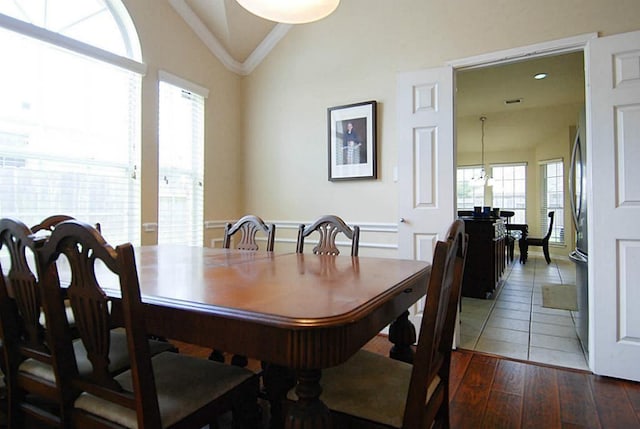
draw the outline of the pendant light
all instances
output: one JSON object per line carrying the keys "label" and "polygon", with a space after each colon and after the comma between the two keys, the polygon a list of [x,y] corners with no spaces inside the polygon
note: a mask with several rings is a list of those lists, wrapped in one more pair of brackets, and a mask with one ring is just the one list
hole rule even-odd
{"label": "pendant light", "polygon": [[291,24],[298,24],[307,23],[319,20],[331,14],[338,6],[340,0],[237,0],[238,3],[249,12],[265,19],[277,22]]}
{"label": "pendant light", "polygon": [[486,118],[485,116],[480,116],[481,126],[481,169],[480,176],[476,178],[472,178],[478,185],[482,185],[493,186],[493,179],[486,175],[485,168],[485,153],[484,142],[485,130],[484,130]]}

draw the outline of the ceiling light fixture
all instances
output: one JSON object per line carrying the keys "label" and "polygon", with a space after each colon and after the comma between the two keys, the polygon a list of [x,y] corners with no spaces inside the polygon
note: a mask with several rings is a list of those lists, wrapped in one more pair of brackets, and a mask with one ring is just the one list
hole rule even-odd
{"label": "ceiling light fixture", "polygon": [[249,12],[265,19],[277,22],[291,24],[298,24],[307,23],[319,20],[329,15],[338,7],[340,0],[237,0],[238,3]]}
{"label": "ceiling light fixture", "polygon": [[548,76],[547,73],[538,73],[533,76],[535,80],[540,80],[544,79]]}

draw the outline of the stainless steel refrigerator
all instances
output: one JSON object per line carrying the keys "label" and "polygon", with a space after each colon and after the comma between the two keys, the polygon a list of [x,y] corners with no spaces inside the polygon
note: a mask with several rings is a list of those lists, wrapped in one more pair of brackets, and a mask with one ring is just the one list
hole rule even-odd
{"label": "stainless steel refrigerator", "polygon": [[578,306],[575,319],[577,333],[586,355],[589,349],[589,339],[588,272],[588,244],[587,221],[587,189],[586,162],[587,158],[586,145],[586,123],[584,109],[581,114],[572,151],[569,182],[572,210],[572,216],[576,232],[576,241],[575,248],[568,257],[576,264],[576,282]]}

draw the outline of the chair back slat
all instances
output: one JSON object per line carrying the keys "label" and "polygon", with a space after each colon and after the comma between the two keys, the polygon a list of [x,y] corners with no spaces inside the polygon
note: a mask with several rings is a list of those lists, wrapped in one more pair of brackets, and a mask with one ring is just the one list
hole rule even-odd
{"label": "chair back slat", "polygon": [[307,226],[303,224],[299,227],[297,242],[297,253],[304,253],[304,239],[316,231],[320,236],[317,244],[313,249],[313,254],[332,255],[339,255],[340,252],[336,244],[336,239],[339,233],[344,234],[351,242],[351,256],[358,256],[360,227],[356,225],[352,228],[347,225],[340,217],[333,215],[325,215],[316,220],[313,224]]}

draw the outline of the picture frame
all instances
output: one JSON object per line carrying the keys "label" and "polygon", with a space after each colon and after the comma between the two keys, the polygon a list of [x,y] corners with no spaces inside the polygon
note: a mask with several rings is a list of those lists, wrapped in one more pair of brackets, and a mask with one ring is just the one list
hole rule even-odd
{"label": "picture frame", "polygon": [[376,119],[377,101],[367,101],[358,103],[332,107],[328,108],[328,181],[334,181],[364,179],[377,179],[377,146],[376,137],[377,123]]}

